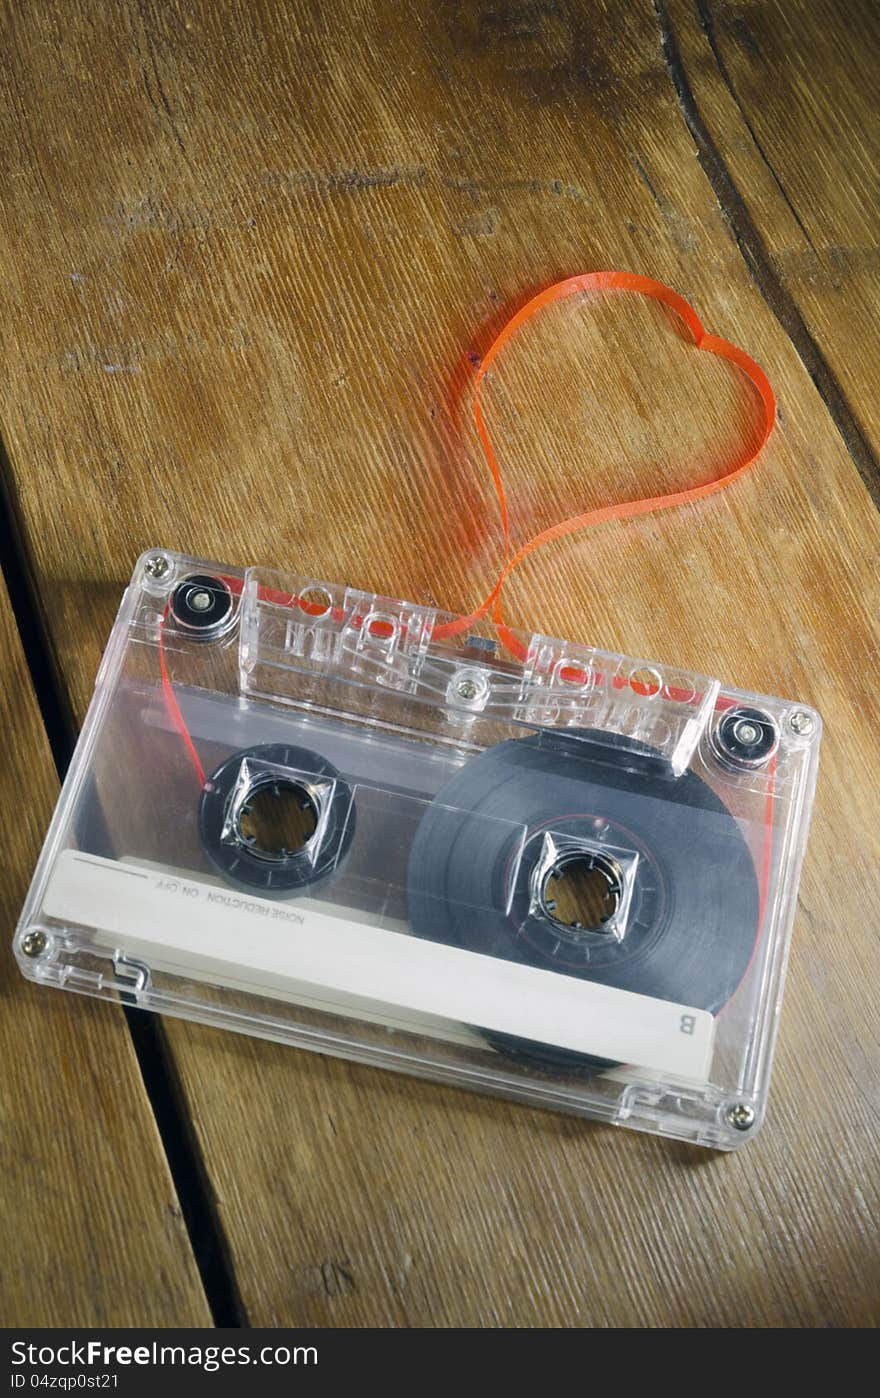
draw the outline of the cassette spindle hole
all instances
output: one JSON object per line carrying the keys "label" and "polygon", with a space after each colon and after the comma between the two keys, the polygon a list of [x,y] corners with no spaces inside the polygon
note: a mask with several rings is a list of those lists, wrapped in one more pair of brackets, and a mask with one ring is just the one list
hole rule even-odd
{"label": "cassette spindle hole", "polygon": [[541,905],[545,916],[568,937],[591,933],[610,933],[612,921],[620,905],[623,893],[623,873],[615,861],[603,855],[587,853],[577,853],[561,858],[547,873],[541,893]]}
{"label": "cassette spindle hole", "polygon": [[243,843],[255,854],[267,859],[285,858],[304,849],[315,834],[318,823],[318,810],[313,796],[302,783],[285,779],[274,779],[257,785],[248,796],[238,816],[238,834]]}

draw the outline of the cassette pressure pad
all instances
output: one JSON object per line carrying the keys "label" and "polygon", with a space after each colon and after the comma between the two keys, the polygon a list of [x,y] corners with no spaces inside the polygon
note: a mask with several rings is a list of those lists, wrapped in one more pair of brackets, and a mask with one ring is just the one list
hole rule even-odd
{"label": "cassette pressure pad", "polygon": [[817,767],[820,719],[802,704],[737,691],[707,676],[483,623],[470,627],[447,613],[262,569],[239,570],[158,550],[140,559],[110,638],[92,704],[16,935],[18,963],[30,979],[175,1014],[700,1143],[730,1149],[753,1136],[763,1114],[787,949]]}

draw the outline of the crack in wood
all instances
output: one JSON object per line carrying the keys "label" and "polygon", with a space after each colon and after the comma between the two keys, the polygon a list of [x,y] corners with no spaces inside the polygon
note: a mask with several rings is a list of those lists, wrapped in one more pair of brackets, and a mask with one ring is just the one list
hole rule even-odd
{"label": "crack in wood", "polygon": [[713,55],[720,75],[729,93],[737,108],[757,152],[767,169],[803,237],[812,250],[816,250],[808,231],[789,196],[781,179],[763,146],[734,86],[716,38],[713,16],[707,0],[696,0],[696,4],[699,21]]}
{"label": "crack in wood", "polygon": [[665,0],[651,0],[659,23],[664,60],[687,127],[695,143],[699,163],[712,187],[720,209],[757,288],[797,352],[822,399],[851,459],[875,503],[880,507],[880,465],[867,436],[823,352],[804,319],[793,296],[781,281],[773,265],[772,258],[741,194],[702,117],[689,81]]}
{"label": "crack in wood", "polygon": [[[128,24],[129,33],[131,38],[146,97],[160,125],[165,125],[182,154],[186,156],[186,148],[177,126],[172,109],[162,82],[155,50],[149,27],[145,22],[138,5],[137,14],[142,28],[146,53],[144,53],[133,23]],[[150,76],[152,70],[152,82]]]}
{"label": "crack in wood", "polygon": [[[215,1325],[222,1327],[244,1327],[248,1324],[213,1192],[189,1116],[175,1062],[168,1051],[163,1026],[156,1015],[123,1007],[131,1040],[204,1291]],[[73,752],[77,728],[50,642],[26,545],[20,510],[14,492],[14,475],[3,442],[0,438],[0,572],[4,577],[28,672],[59,779],[63,779]]]}

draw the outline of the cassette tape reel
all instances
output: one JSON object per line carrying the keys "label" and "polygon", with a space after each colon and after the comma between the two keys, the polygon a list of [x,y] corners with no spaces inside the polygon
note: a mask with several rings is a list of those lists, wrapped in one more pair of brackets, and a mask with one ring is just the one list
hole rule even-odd
{"label": "cassette tape reel", "polygon": [[[689,772],[675,782],[662,756],[644,745],[621,739],[610,745],[588,730],[572,730],[505,742],[470,760],[442,790],[419,827],[410,858],[410,913],[415,934],[495,957],[518,960],[655,998],[688,1004],[717,1014],[732,996],[748,967],[758,934],[759,898],[753,859],[732,815],[702,778]],[[605,1061],[493,1035],[499,1050],[571,1070],[610,1065]],[[574,896],[573,918],[561,916],[555,888],[572,875],[604,888],[597,916],[582,918]],[[527,832],[512,839],[507,823],[511,818]],[[480,819],[503,814],[506,821]],[[487,911],[476,921],[472,909]]]}
{"label": "cassette tape reel", "polygon": [[141,560],[117,618],[90,711],[15,939],[19,965],[33,979],[523,1100],[726,1149],[749,1139],[763,1115],[785,959],[816,771],[820,719],[804,706],[724,687],[715,679],[548,637],[501,632],[419,606],[256,568],[242,571],[161,551]]}
{"label": "cassette tape reel", "polygon": [[[269,894],[284,895],[313,884],[333,873],[353,838],[355,817],[351,790],[331,764],[313,752],[287,744],[262,744],[225,759],[204,784],[199,804],[199,828],[205,852],[222,875],[235,884]],[[287,820],[289,835],[282,828],[261,838],[258,807],[265,796],[270,798],[268,814],[262,823],[270,829],[280,823],[271,806],[292,799],[295,817]]]}

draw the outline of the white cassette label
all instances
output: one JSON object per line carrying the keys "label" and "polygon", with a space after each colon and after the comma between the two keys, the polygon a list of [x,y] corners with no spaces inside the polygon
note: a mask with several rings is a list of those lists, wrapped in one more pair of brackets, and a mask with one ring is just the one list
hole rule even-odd
{"label": "white cassette label", "polygon": [[151,866],[111,860],[68,850],[61,852],[50,879],[43,910],[50,917],[95,928],[97,940],[158,971],[320,1006],[338,1013],[382,1020],[419,1032],[426,1016],[436,1034],[437,1021],[475,1026],[691,1080],[706,1081],[711,1060],[715,1018],[706,1011],[425,940],[321,910],[305,900],[277,901],[198,881]]}

